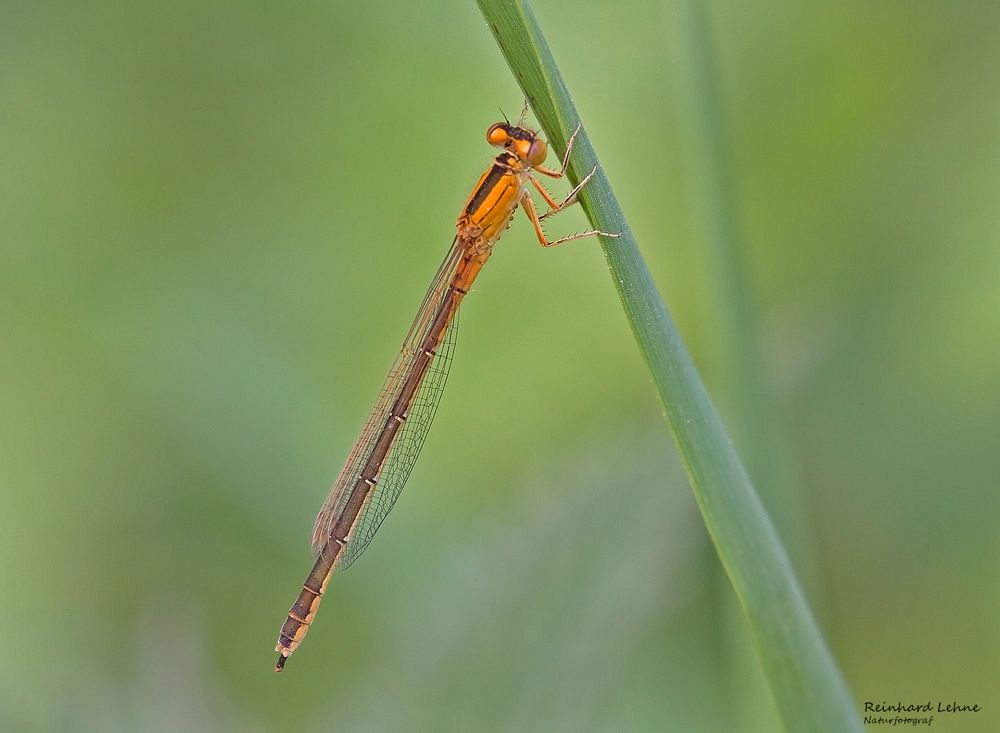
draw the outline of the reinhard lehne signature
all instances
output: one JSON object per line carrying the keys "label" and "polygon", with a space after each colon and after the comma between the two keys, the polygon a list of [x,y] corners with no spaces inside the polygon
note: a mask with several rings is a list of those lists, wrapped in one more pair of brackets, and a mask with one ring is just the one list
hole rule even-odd
{"label": "reinhard lehne signature", "polygon": [[[964,704],[956,702],[932,701],[916,703],[904,703],[900,701],[892,703],[885,701],[880,702],[864,701],[865,725],[880,724],[896,725],[901,724],[924,725],[930,726],[934,720],[934,715],[920,716],[909,716],[903,717],[903,713],[940,713],[945,714],[968,713],[979,713],[982,709],[978,703]],[[884,715],[871,715],[871,713],[880,713]],[[885,713],[891,713],[886,717]]]}

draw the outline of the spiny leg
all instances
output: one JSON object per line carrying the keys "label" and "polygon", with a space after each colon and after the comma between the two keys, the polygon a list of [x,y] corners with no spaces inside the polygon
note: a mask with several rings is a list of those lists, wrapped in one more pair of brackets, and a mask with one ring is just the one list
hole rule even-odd
{"label": "spiny leg", "polygon": [[593,177],[596,173],[596,165],[569,193],[561,203],[556,203],[554,200],[534,177],[530,178],[533,184],[550,206],[550,210],[541,216],[540,219],[544,219],[563,210],[576,202],[578,193]]}
{"label": "spiny leg", "polygon": [[[596,173],[597,167],[595,167],[573,188],[562,202],[558,203],[535,176],[528,174],[532,184],[549,206],[549,211],[539,216],[529,193],[525,191],[522,197],[525,212],[531,221],[542,246],[548,247],[588,236],[600,235],[615,238],[621,233],[610,233],[597,230],[589,230],[549,242],[542,229],[541,221],[546,218],[561,211],[576,202],[578,194]],[[579,122],[568,140],[561,167],[558,171],[541,166],[536,166],[531,170],[553,178],[561,178],[565,176],[576,137],[582,128],[582,122]]]}
{"label": "spiny leg", "polygon": [[561,205],[555,199],[544,187],[538,179],[533,176],[529,176],[531,183],[543,198],[549,207],[550,211],[540,217],[543,219],[551,213],[551,211],[560,209]]}
{"label": "spiny leg", "polygon": [[529,101],[527,97],[525,97],[521,112],[518,119],[517,127],[522,127],[526,121],[529,107]]}
{"label": "spiny leg", "polygon": [[566,149],[563,158],[561,167],[559,171],[542,166],[534,166],[534,171],[553,178],[561,178],[565,175],[575,140],[582,127],[582,122],[579,122],[567,142]]}
{"label": "spiny leg", "polygon": [[620,233],[610,233],[597,230],[589,230],[564,237],[552,241],[548,241],[542,227],[541,221],[538,215],[533,201],[529,193],[525,191],[522,196],[521,202],[525,213],[531,221],[537,237],[542,247],[550,247],[567,242],[589,236],[604,236],[612,238],[620,237]]}

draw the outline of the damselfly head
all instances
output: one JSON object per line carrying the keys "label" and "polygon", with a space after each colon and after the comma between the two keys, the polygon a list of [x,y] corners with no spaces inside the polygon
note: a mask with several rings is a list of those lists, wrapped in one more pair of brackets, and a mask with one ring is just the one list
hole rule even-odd
{"label": "damselfly head", "polygon": [[533,167],[541,165],[545,160],[547,153],[547,142],[537,137],[534,131],[505,121],[491,125],[486,134],[487,141],[493,146],[503,148],[509,151],[521,160]]}

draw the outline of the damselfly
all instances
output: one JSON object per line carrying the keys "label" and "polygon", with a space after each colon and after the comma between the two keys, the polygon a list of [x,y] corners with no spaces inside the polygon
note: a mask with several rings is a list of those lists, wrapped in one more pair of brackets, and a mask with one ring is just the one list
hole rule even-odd
{"label": "damselfly", "polygon": [[[289,655],[298,647],[312,622],[333,571],[347,567],[362,554],[397,499],[425,439],[445,385],[457,333],[457,310],[519,205],[523,207],[543,248],[589,236],[615,237],[619,234],[590,230],[549,241],[542,229],[542,220],[574,203],[578,194],[597,171],[593,170],[559,203],[544,188],[534,174],[563,178],[580,125],[569,138],[560,170],[544,167],[548,144],[525,126],[527,102],[516,124],[501,121],[489,127],[485,137],[490,144],[503,150],[477,183],[458,218],[456,235],[449,251],[431,283],[375,405],[317,517],[312,539],[316,561],[281,629],[275,650],[279,653],[275,671],[281,671]],[[539,217],[530,193],[529,184],[544,198],[549,210]]]}

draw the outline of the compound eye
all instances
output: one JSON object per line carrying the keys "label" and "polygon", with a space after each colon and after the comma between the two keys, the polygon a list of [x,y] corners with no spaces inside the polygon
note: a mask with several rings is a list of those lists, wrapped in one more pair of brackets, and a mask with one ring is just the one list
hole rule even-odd
{"label": "compound eye", "polygon": [[499,147],[505,146],[510,139],[506,123],[500,122],[492,125],[488,130],[486,134],[486,138],[489,143],[494,146]]}
{"label": "compound eye", "polygon": [[526,157],[528,163],[534,167],[541,165],[544,161],[547,155],[547,144],[544,140],[538,139],[534,139],[531,144]]}

